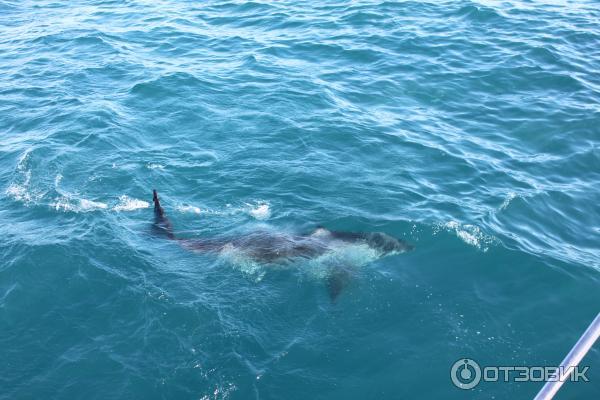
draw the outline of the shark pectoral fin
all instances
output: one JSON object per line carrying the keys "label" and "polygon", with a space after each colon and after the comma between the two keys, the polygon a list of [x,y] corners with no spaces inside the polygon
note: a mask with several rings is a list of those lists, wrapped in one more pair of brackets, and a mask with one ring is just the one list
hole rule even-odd
{"label": "shark pectoral fin", "polygon": [[327,278],[326,285],[329,296],[332,302],[335,302],[338,297],[341,293],[343,289],[347,286],[350,280],[350,273],[347,268],[341,266],[337,266],[332,268]]}

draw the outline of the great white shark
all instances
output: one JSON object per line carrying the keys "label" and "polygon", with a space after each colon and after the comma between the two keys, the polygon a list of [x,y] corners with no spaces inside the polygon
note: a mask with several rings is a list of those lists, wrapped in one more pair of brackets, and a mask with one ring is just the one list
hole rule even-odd
{"label": "great white shark", "polygon": [[[171,223],[162,207],[156,190],[153,190],[154,216],[153,230],[157,235],[176,241],[187,250],[218,253],[226,249],[236,249],[250,259],[264,263],[274,263],[290,261],[297,259],[313,259],[335,249],[344,244],[363,244],[376,251],[381,256],[407,252],[414,248],[411,244],[381,232],[350,232],[329,230],[320,226],[307,234],[292,234],[276,233],[265,231],[256,231],[243,236],[233,237],[205,238],[179,238],[175,234]],[[332,302],[336,299],[348,282],[350,273],[344,265],[336,265],[331,268],[326,281],[328,291]]]}

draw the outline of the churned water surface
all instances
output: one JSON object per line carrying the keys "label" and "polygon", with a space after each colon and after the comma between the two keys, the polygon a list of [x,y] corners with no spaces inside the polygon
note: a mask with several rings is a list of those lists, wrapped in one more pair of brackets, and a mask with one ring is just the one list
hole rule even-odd
{"label": "churned water surface", "polygon": [[[324,1],[24,1],[0,1],[0,397],[7,399],[53,398],[70,399],[164,398],[173,399],[264,399],[531,398],[541,383],[482,383],[470,392],[457,389],[450,381],[450,367],[458,358],[471,357],[483,365],[556,365],[600,309],[600,7],[597,1]],[[381,231],[415,245],[415,251],[381,258],[367,247],[354,246],[310,260],[270,266],[231,252],[197,254],[152,234],[151,188],[158,188],[167,215],[181,237],[239,235],[259,229],[287,234],[310,231],[318,226],[347,231]],[[584,361],[591,383],[566,383],[559,398],[597,398],[600,393],[600,352],[596,347]],[[331,264],[343,264],[352,274],[335,304],[324,289]]]}

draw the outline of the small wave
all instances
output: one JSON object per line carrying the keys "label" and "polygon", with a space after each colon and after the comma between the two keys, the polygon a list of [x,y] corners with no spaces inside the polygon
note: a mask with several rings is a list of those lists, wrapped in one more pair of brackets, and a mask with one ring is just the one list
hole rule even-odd
{"label": "small wave", "polygon": [[42,194],[31,190],[30,186],[31,180],[31,172],[29,169],[29,164],[31,149],[28,149],[20,156],[16,166],[16,176],[14,181],[6,188],[6,195],[14,200],[26,203],[26,204],[41,198]]}
{"label": "small wave", "polygon": [[151,203],[138,199],[132,198],[126,195],[119,196],[119,204],[118,204],[112,208],[115,211],[132,211],[138,209],[149,208]]}
{"label": "small wave", "polygon": [[517,197],[517,194],[514,192],[509,192],[503,202],[499,208],[499,210],[505,210],[509,205],[512,200]]}
{"label": "small wave", "polygon": [[22,172],[26,171],[27,167],[30,157],[31,149],[27,149],[19,158],[18,162],[17,163],[17,170]]}
{"label": "small wave", "polygon": [[467,5],[462,7],[454,13],[456,14],[454,15],[464,18],[477,22],[488,22],[500,19],[502,16],[495,10],[491,8],[480,6],[471,5]]}
{"label": "small wave", "polygon": [[165,95],[181,95],[182,93],[175,88],[189,88],[189,90],[201,90],[204,92],[218,92],[219,90],[215,84],[201,79],[192,74],[183,72],[174,73],[162,75],[153,79],[136,83],[128,90],[132,94],[146,98],[163,99]]}

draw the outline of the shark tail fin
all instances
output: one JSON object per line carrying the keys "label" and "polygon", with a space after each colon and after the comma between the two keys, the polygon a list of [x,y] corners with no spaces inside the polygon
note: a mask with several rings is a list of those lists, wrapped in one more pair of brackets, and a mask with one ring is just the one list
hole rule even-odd
{"label": "shark tail fin", "polygon": [[164,210],[161,206],[160,201],[158,197],[157,191],[153,188],[153,198],[155,219],[153,229],[155,233],[167,236],[170,239],[175,239],[175,236],[173,232],[172,225],[168,218],[166,216]]}
{"label": "shark tail fin", "polygon": [[155,214],[160,215],[164,215],[164,211],[161,206],[160,203],[156,189],[153,189],[153,198],[154,208]]}

